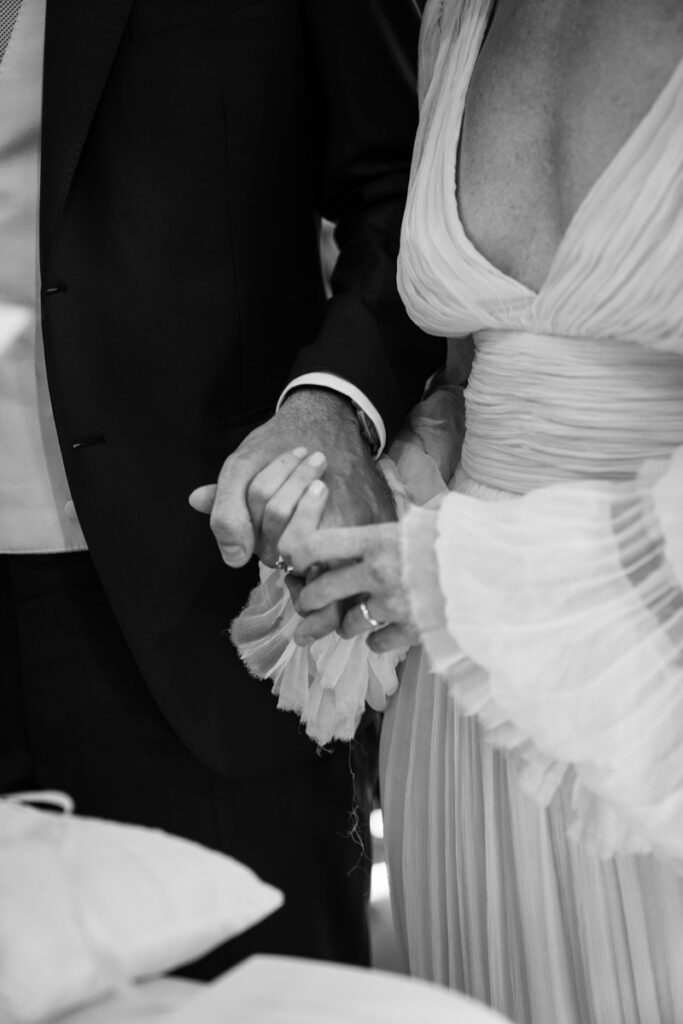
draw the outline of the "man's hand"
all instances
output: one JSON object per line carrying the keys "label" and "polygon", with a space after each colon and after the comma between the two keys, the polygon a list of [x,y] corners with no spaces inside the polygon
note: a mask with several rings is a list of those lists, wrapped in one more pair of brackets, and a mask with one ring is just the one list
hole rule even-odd
{"label": "man's hand", "polygon": [[[292,513],[284,501],[282,516],[277,515],[277,501],[272,499],[291,475],[296,473],[300,484],[309,473],[311,482],[324,470],[329,493],[322,525],[330,527],[367,524],[395,520],[396,514],[390,490],[362,440],[354,412],[347,400],[331,391],[302,388],[293,392],[269,421],[253,431],[224,463],[216,486],[200,487],[189,496],[192,506],[211,515],[211,526],[225,562],[234,568],[244,566],[255,552],[266,564],[274,565],[278,555],[278,542]],[[322,453],[327,459],[311,465],[308,456],[296,455],[296,448],[312,454]]]}

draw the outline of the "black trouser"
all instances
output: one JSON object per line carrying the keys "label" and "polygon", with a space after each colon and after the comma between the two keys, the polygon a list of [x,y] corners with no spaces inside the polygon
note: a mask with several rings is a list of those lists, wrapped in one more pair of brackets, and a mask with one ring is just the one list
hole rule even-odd
{"label": "black trouser", "polygon": [[[0,793],[35,788],[58,788],[73,795],[78,813],[158,827],[224,851],[251,866],[263,878],[285,891],[286,905],[267,921],[217,950],[185,973],[207,979],[253,952],[275,952],[360,963],[369,960],[365,915],[371,864],[349,829],[358,797],[367,813],[367,787],[362,784],[363,760],[344,746],[314,759],[310,765],[257,780],[232,781],[215,774],[190,753],[167,724],[153,700],[122,635],[88,554],[0,556]],[[349,759],[357,759],[355,795]]]}

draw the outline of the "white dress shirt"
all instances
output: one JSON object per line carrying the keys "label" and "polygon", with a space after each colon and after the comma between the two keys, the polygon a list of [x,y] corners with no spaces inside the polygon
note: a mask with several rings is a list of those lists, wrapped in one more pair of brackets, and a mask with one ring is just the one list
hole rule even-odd
{"label": "white dress shirt", "polygon": [[0,553],[56,552],[82,549],[87,547],[70,497],[48,394],[40,319],[40,287],[38,253],[38,223],[43,44],[46,0],[24,0],[0,67]]}
{"label": "white dress shirt", "polygon": [[[0,553],[45,553],[86,549],[86,544],[68,488],[48,392],[40,317],[38,226],[43,49],[46,0],[24,0],[0,67]],[[384,425],[375,407],[353,384],[335,375],[315,372],[291,381],[280,400],[294,387],[305,385],[329,388],[347,396],[370,416],[376,427],[383,448],[385,439]]]}

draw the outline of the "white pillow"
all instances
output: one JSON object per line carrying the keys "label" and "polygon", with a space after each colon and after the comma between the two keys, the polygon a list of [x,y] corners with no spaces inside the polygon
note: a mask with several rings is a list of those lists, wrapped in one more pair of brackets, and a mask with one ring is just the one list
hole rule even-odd
{"label": "white pillow", "polygon": [[66,814],[58,815],[0,799],[0,1024],[33,1024],[105,995],[135,979],[168,971],[192,960],[262,920],[282,904],[283,895],[237,861],[189,841],[155,830]]}

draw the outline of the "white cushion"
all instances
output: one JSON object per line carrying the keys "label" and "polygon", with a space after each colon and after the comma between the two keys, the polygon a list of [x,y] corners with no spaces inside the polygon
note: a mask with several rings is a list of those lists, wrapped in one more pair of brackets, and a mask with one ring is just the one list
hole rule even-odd
{"label": "white cushion", "polygon": [[43,1020],[114,991],[129,981],[167,971],[191,961],[262,920],[282,904],[282,894],[237,861],[189,841],[156,830],[70,815],[57,815],[0,799],[0,1024],[26,1024]]}
{"label": "white cushion", "polygon": [[365,968],[286,957],[258,956],[249,959],[184,1001],[164,1018],[164,1024],[311,1024],[512,1024],[509,1020],[488,1007],[462,994],[429,982]]}

